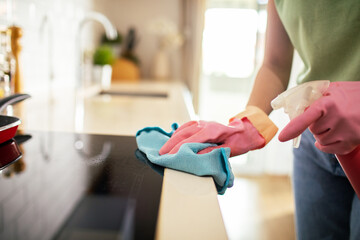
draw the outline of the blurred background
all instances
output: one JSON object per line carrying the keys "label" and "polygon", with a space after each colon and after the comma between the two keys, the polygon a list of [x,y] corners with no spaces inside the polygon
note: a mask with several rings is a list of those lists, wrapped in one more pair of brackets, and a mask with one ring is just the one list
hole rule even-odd
{"label": "blurred background", "polygon": [[[210,120],[226,123],[228,119],[244,109],[255,77],[263,57],[266,26],[266,0],[155,0],[150,2],[145,0],[48,0],[25,1],[21,0],[1,0],[0,5],[0,26],[16,25],[22,27],[21,50],[20,60],[23,79],[24,91],[31,93],[40,92],[47,88],[50,80],[53,91],[60,93],[69,86],[77,85],[78,57],[86,70],[82,73],[86,79],[99,75],[96,66],[112,64],[112,78],[117,80],[125,79],[129,81],[182,82],[189,90],[195,112],[195,118]],[[291,170],[291,144],[283,144],[273,141],[264,149],[232,159],[235,173],[251,173],[289,174]],[[117,39],[108,39],[101,24],[87,16],[88,12],[102,13],[115,27],[118,33]],[[280,128],[289,120],[282,112],[275,112],[270,116]],[[302,63],[295,53],[293,76],[295,76]],[[290,87],[295,83],[292,77]]]}
{"label": "blurred background", "polygon": [[[229,118],[242,111],[246,105],[257,70],[261,64],[263,55],[267,18],[266,8],[268,0],[78,0],[0,0],[0,26],[16,25],[22,28],[20,63],[23,77],[23,91],[32,94],[40,93],[50,86],[52,91],[66,96],[66,87],[76,86],[79,61],[87,71],[80,73],[88,81],[98,74],[105,74],[105,68],[95,67],[108,65],[112,66],[112,81],[153,82],[181,82],[189,89],[195,114],[192,118],[217,121],[226,124]],[[225,196],[218,196],[229,235],[234,239],[256,239],[271,231],[281,239],[292,239],[294,234],[292,218],[293,210],[291,185],[292,151],[291,143],[281,143],[274,140],[263,149],[230,159],[236,176],[235,187],[229,190]],[[273,112],[270,116],[280,129],[289,121],[283,111]],[[115,26],[117,34],[114,39],[104,33],[104,16]],[[295,84],[295,76],[303,64],[295,53],[290,86]],[[283,223],[290,224],[289,228],[267,230],[270,223],[274,223],[279,218]],[[253,223],[248,232],[238,229],[239,221],[243,224]],[[253,196],[254,202],[244,202],[243,194]],[[257,212],[260,206],[265,207],[262,215]],[[88,12],[94,12],[102,14],[89,17]],[[269,196],[262,203],[262,196]],[[246,215],[246,223],[240,217]],[[264,231],[259,233],[260,225]],[[250,208],[254,203],[257,208]]]}

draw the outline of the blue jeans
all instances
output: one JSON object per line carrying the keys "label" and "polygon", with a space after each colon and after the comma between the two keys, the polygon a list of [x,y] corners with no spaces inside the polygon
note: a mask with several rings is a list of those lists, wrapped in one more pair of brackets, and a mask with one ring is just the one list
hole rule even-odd
{"label": "blue jeans", "polygon": [[314,146],[315,139],[307,129],[302,136],[300,147],[294,150],[294,174],[293,178],[296,211],[295,214],[296,232],[298,240],[327,239],[360,239],[360,201],[354,192],[343,171],[337,160],[333,154],[327,154],[320,151]]}

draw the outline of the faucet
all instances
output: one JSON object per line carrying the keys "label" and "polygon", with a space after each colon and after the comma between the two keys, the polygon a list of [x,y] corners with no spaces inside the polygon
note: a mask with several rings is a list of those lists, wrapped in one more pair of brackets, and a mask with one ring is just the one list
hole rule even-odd
{"label": "faucet", "polygon": [[87,21],[92,21],[90,20],[96,21],[101,23],[105,29],[105,33],[106,35],[109,39],[113,39],[117,38],[117,30],[106,16],[100,13],[96,12],[88,12],[80,22],[79,27],[80,31],[82,27]]}
{"label": "faucet", "polygon": [[100,13],[96,12],[89,12],[85,14],[85,15],[79,23],[77,31],[76,40],[76,45],[79,52],[77,59],[76,71],[77,75],[75,90],[75,131],[80,133],[83,129],[83,124],[85,112],[84,105],[84,100],[83,96],[77,94],[76,91],[80,89],[80,87],[84,87],[84,81],[82,78],[82,60],[81,35],[81,31],[83,27],[87,22],[92,21],[96,21],[102,24],[105,30],[106,37],[112,40],[117,38],[118,34],[116,29],[110,21],[106,16]]}
{"label": "faucet", "polygon": [[105,30],[105,33],[107,38],[112,40],[116,39],[118,35],[116,29],[110,21],[106,16],[98,12],[89,12],[85,14],[85,15],[79,23],[77,32],[76,41],[77,47],[80,52],[79,51],[77,66],[77,83],[76,87],[78,88],[82,86],[83,82],[82,75],[82,59],[81,54],[82,56],[81,41],[81,31],[83,27],[86,23],[90,21],[94,21],[98,22],[102,24]]}

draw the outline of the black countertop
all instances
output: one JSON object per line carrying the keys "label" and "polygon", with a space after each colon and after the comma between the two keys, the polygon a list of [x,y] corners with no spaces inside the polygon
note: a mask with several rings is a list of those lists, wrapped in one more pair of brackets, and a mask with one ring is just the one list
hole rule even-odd
{"label": "black countertop", "polygon": [[[146,164],[135,157],[136,142],[134,137],[78,134],[53,132],[27,132],[28,140],[20,144],[20,149],[23,154],[22,158],[1,171],[0,178],[0,239],[147,239],[153,239],[155,231],[160,199],[162,182],[162,176]],[[6,156],[0,153],[0,159]]]}

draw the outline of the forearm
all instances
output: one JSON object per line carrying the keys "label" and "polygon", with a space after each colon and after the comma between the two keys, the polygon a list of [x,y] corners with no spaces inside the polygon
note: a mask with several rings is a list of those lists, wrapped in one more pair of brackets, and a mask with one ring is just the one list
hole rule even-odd
{"label": "forearm", "polygon": [[286,89],[288,85],[291,70],[294,48],[279,17],[273,0],[269,0],[268,5],[268,19],[266,35],[264,60],[255,80],[254,86],[247,105],[257,106],[267,114],[269,114],[272,110],[270,103],[275,97]]}
{"label": "forearm", "polygon": [[286,70],[280,70],[265,64],[263,64],[259,71],[255,80],[253,88],[250,97],[248,101],[247,106],[256,106],[263,110],[266,114],[270,114],[272,110],[270,103],[272,99],[278,96],[277,95],[286,90],[288,83],[290,75],[290,69]]}

